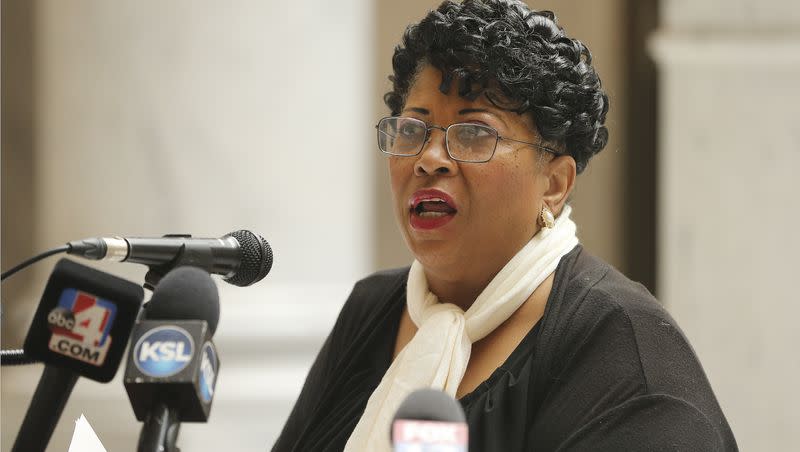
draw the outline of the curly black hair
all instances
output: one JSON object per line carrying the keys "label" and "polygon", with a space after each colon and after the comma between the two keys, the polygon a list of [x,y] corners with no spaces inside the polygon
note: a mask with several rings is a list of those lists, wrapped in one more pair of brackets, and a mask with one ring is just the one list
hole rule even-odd
{"label": "curly black hair", "polygon": [[402,45],[396,46],[392,62],[394,73],[389,78],[394,88],[383,97],[393,116],[402,111],[409,91],[421,67],[429,63],[443,72],[440,90],[447,92],[454,77],[458,82],[459,95],[473,99],[483,93],[496,106],[522,114],[530,112],[543,140],[561,147],[575,159],[578,173],[583,171],[591,157],[602,150],[608,141],[608,130],[604,124],[608,108],[608,98],[601,86],[601,81],[591,64],[592,58],[588,48],[578,40],[567,37],[551,11],[533,11],[520,0],[466,0],[462,3],[447,0],[418,23],[408,26],[403,35]]}

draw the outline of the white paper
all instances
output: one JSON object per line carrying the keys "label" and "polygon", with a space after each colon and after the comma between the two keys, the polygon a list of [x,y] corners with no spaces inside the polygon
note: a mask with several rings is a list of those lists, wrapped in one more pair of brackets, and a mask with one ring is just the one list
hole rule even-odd
{"label": "white paper", "polygon": [[80,417],[76,422],[75,430],[69,447],[68,452],[107,452],[94,431],[82,413]]}

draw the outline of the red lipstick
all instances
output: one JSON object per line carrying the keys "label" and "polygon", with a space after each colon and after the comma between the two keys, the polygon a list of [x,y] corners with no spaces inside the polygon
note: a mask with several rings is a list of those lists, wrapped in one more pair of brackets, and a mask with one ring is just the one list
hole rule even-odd
{"label": "red lipstick", "polygon": [[453,219],[457,212],[457,205],[451,196],[445,192],[437,189],[430,188],[417,191],[409,198],[410,223],[413,228],[419,230],[430,230],[442,227]]}

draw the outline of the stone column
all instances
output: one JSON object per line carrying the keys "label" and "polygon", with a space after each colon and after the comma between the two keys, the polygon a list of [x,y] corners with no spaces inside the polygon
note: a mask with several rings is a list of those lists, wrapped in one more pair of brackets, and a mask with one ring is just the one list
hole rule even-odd
{"label": "stone column", "polygon": [[800,155],[798,118],[800,93],[800,4],[776,0],[768,2],[663,0],[661,29],[650,44],[660,75],[658,186],[658,280],[659,296],[683,328],[697,352],[742,450],[790,450],[796,443],[796,428],[800,423],[800,395],[792,389],[800,377],[800,362],[796,350],[800,335],[796,320],[800,312],[795,282],[800,242],[797,232]]}

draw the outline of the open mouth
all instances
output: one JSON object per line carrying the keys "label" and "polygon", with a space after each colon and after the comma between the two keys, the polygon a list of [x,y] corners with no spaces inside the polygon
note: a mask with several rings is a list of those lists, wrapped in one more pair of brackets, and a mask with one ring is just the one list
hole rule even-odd
{"label": "open mouth", "polygon": [[434,198],[417,202],[412,208],[413,215],[414,214],[424,218],[438,218],[454,214],[458,211],[446,201],[440,198]]}
{"label": "open mouth", "polygon": [[455,203],[451,197],[442,191],[434,189],[427,189],[416,192],[411,198],[409,207],[410,213],[410,222],[412,227],[416,229],[434,229],[442,226],[449,222],[457,214],[458,210]]}

